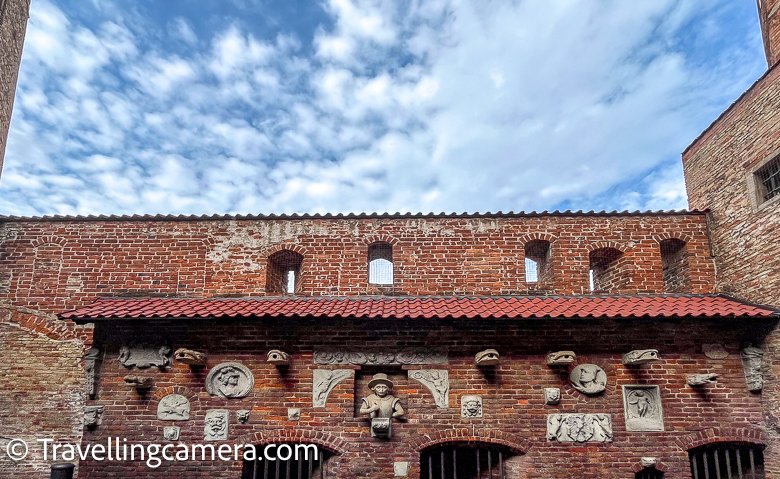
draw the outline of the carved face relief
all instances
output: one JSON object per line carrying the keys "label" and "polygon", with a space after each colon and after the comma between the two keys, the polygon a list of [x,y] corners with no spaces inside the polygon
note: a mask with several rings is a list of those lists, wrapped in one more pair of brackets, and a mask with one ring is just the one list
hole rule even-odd
{"label": "carved face relief", "polygon": [[158,419],[164,420],[179,421],[189,420],[190,414],[190,402],[185,396],[177,394],[171,394],[162,398],[158,404],[157,415]]}
{"label": "carved face relief", "polygon": [[545,403],[548,405],[556,405],[560,403],[561,397],[561,393],[559,388],[544,388]]}
{"label": "carved face relief", "polygon": [[483,416],[482,411],[482,397],[475,395],[466,395],[461,397],[461,417],[466,418],[478,418]]}
{"label": "carved face relief", "polygon": [[244,424],[248,422],[251,410],[238,410],[236,414],[238,422],[242,424]]}
{"label": "carved face relief", "polygon": [[84,426],[91,428],[100,425],[102,421],[102,417],[104,410],[104,406],[86,406],[84,410]]}
{"label": "carved face relief", "polygon": [[238,363],[223,363],[213,368],[209,373],[206,379],[206,388],[210,395],[226,398],[241,398],[247,396],[251,391],[254,386],[254,377],[248,368]]}
{"label": "carved face relief", "polygon": [[301,411],[300,408],[288,408],[288,419],[291,421],[296,421],[300,420]]}
{"label": "carved face relief", "polygon": [[169,441],[176,441],[179,439],[180,431],[180,426],[165,426],[163,432],[164,438]]}
{"label": "carved face relief", "polygon": [[228,410],[221,410],[210,410],[206,412],[204,431],[204,439],[210,441],[228,440]]}
{"label": "carved face relief", "polygon": [[604,370],[598,366],[593,364],[583,364],[575,367],[570,374],[570,379],[572,384],[575,389],[585,394],[590,395],[599,394],[605,390],[607,382],[607,376]]}

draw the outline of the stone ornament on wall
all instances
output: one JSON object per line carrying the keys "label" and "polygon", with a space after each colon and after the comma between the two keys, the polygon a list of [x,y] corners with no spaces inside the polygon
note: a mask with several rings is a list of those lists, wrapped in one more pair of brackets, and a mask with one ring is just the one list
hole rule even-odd
{"label": "stone ornament on wall", "polygon": [[313,371],[313,387],[312,391],[313,399],[313,407],[318,408],[322,408],[326,407],[327,398],[332,389],[340,382],[352,376],[353,370],[349,369],[333,370],[325,370],[319,369]]}
{"label": "stone ornament on wall", "polygon": [[228,439],[229,410],[224,409],[207,410],[204,421],[204,439],[208,441],[223,441]]}
{"label": "stone ornament on wall", "polygon": [[254,377],[250,370],[245,366],[236,362],[226,362],[215,366],[208,374],[206,380],[206,389],[210,395],[229,399],[246,397],[252,390],[255,382]]}
{"label": "stone ornament on wall", "polygon": [[572,351],[560,351],[556,352],[550,353],[547,356],[547,366],[564,366],[568,365],[572,363],[576,360],[576,354]]}
{"label": "stone ornament on wall", "polygon": [[561,397],[561,392],[559,388],[544,388],[545,404],[550,405],[556,405],[560,403]]}
{"label": "stone ornament on wall", "polygon": [[387,438],[391,437],[392,419],[401,417],[406,413],[400,403],[400,399],[391,394],[393,383],[385,373],[376,373],[368,383],[368,388],[373,393],[361,400],[360,414],[368,414],[371,419],[371,433],[372,437]]}
{"label": "stone ornament on wall", "polygon": [[170,367],[171,363],[170,355],[171,353],[171,348],[167,346],[149,347],[138,347],[123,345],[120,350],[118,359],[122,365],[128,368],[136,367],[140,369],[144,369],[152,367],[157,367],[162,370]]}
{"label": "stone ornament on wall", "polygon": [[663,414],[659,386],[653,385],[623,385],[623,397],[624,411],[627,431],[664,431]]}
{"label": "stone ornament on wall", "polygon": [[654,349],[648,349],[644,350],[634,350],[622,355],[622,364],[629,366],[640,365],[650,363],[659,359],[658,351]]}
{"label": "stone ornament on wall", "polygon": [[418,365],[447,364],[447,354],[439,350],[428,348],[410,348],[397,351],[365,352],[352,350],[338,351],[314,351],[314,363],[320,365]]}
{"label": "stone ornament on wall", "polygon": [[721,359],[725,359],[729,354],[724,348],[721,344],[713,343],[715,344],[703,344],[702,349],[705,356],[711,359],[715,359],[719,360]]}
{"label": "stone ornament on wall", "polygon": [[762,391],[764,382],[763,371],[763,361],[764,351],[758,347],[748,346],[741,351],[742,364],[748,390],[752,392]]}
{"label": "stone ornament on wall", "polygon": [[176,350],[174,354],[174,358],[178,361],[191,366],[202,366],[206,364],[206,356],[204,353],[196,351],[182,348]]}
{"label": "stone ornament on wall", "polygon": [[483,417],[482,396],[476,395],[465,395],[461,397],[461,418],[479,418]]}
{"label": "stone ornament on wall", "polygon": [[396,461],[394,464],[394,477],[404,477],[408,476],[409,468],[409,462]]}
{"label": "stone ornament on wall", "polygon": [[575,367],[570,374],[570,380],[574,388],[581,393],[588,395],[593,395],[601,393],[605,390],[607,382],[607,376],[605,371],[600,367],[594,364],[583,364]]}
{"label": "stone ornament on wall", "polygon": [[656,467],[658,463],[658,459],[655,457],[641,457],[640,459],[640,463],[643,468],[654,468]]}
{"label": "stone ornament on wall", "polygon": [[157,416],[159,420],[182,421],[190,420],[190,402],[185,396],[177,394],[169,394],[161,399],[158,405],[157,412]]}
{"label": "stone ornament on wall", "polygon": [[587,442],[612,442],[613,435],[611,417],[609,414],[550,414],[547,419],[547,441],[570,442],[584,443]]}
{"label": "stone ornament on wall", "polygon": [[290,359],[289,354],[284,352],[280,350],[270,350],[267,354],[267,360],[268,362],[277,366],[286,366],[290,364]]}
{"label": "stone ornament on wall", "polygon": [[96,394],[96,383],[95,379],[96,373],[97,363],[100,359],[101,353],[100,349],[96,347],[92,347],[85,356],[85,360],[86,392],[89,398],[94,399]]}
{"label": "stone ornament on wall", "polygon": [[288,408],[287,412],[288,420],[292,421],[296,421],[300,420],[301,414],[301,409],[299,408]]}
{"label": "stone ornament on wall", "polygon": [[408,377],[417,381],[424,385],[430,391],[434,398],[434,402],[438,408],[447,408],[449,403],[449,383],[447,370],[409,370]]}
{"label": "stone ornament on wall", "polygon": [[104,406],[85,406],[84,411],[84,426],[90,428],[96,427],[102,423],[102,418],[104,410]]}
{"label": "stone ornament on wall", "polygon": [[490,366],[494,366],[500,364],[500,356],[497,350],[493,349],[487,349],[476,354],[475,359],[475,364],[480,367]]}
{"label": "stone ornament on wall", "polygon": [[238,422],[242,424],[246,424],[248,422],[251,410],[237,410],[236,415]]}
{"label": "stone ornament on wall", "polygon": [[178,441],[180,434],[180,426],[165,426],[163,430],[163,435],[166,440],[171,441]]}
{"label": "stone ornament on wall", "polygon": [[153,378],[134,375],[128,375],[124,377],[124,381],[126,385],[140,390],[146,390],[151,388],[154,384]]}
{"label": "stone ornament on wall", "polygon": [[686,381],[689,386],[695,387],[699,387],[704,386],[710,384],[716,384],[718,375],[715,373],[705,373],[703,374],[696,374],[687,376]]}

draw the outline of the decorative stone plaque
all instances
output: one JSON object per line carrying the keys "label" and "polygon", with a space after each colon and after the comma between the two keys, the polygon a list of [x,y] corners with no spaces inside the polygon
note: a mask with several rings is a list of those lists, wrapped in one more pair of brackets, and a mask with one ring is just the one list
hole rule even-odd
{"label": "decorative stone plaque", "polygon": [[128,368],[136,367],[140,369],[145,369],[153,366],[162,369],[170,367],[171,363],[170,355],[171,353],[171,348],[167,346],[151,347],[137,347],[124,345],[120,349],[120,353],[118,359],[122,365]]}
{"label": "decorative stone plaque", "polygon": [[96,391],[95,382],[95,378],[97,363],[100,357],[101,350],[96,347],[92,347],[85,356],[85,365],[86,387],[86,393],[91,399],[95,398]]}
{"label": "decorative stone plaque", "polygon": [[102,417],[104,410],[104,406],[85,406],[84,411],[84,426],[90,428],[94,428],[102,423]]}
{"label": "decorative stone plaque", "polygon": [[163,431],[163,435],[166,440],[171,441],[178,441],[180,434],[180,426],[166,426]]}
{"label": "decorative stone plaque", "polygon": [[559,388],[544,388],[545,404],[550,405],[556,405],[560,403],[561,397],[561,393]]}
{"label": "decorative stone plaque", "polygon": [[206,380],[206,389],[210,395],[225,398],[242,398],[248,395],[252,391],[255,382],[254,377],[250,370],[242,364],[235,362],[226,362],[215,366],[208,374]]}
{"label": "decorative stone plaque", "polygon": [[223,441],[228,439],[229,410],[223,409],[206,410],[204,432],[204,439],[208,441]]}
{"label": "decorative stone plaque", "polygon": [[660,390],[659,386],[651,385],[623,385],[623,395],[624,411],[627,431],[664,431],[663,414],[660,395]]}
{"label": "decorative stone plaque", "polygon": [[613,436],[611,418],[610,414],[550,414],[547,419],[547,439],[550,441],[583,443],[588,442],[612,442]]}
{"label": "decorative stone plaque", "polygon": [[449,398],[448,394],[449,390],[448,370],[409,370],[408,377],[421,383],[432,393],[435,403],[438,408],[447,408],[449,403]]}
{"label": "decorative stone plaque", "polygon": [[716,384],[718,375],[715,373],[706,373],[704,374],[696,374],[687,376],[686,381],[689,386],[695,387],[699,387],[704,386],[710,384]]}
{"label": "decorative stone plaque", "polygon": [[402,462],[398,461],[394,463],[394,477],[404,477],[408,476],[409,466],[409,462]]}
{"label": "decorative stone plaque", "polygon": [[622,356],[622,361],[624,365],[631,366],[640,365],[656,361],[659,359],[658,351],[654,349],[648,349],[644,350],[634,350],[627,353]]}
{"label": "decorative stone plaque", "polygon": [[703,344],[702,349],[705,356],[711,359],[718,359],[718,360],[726,358],[729,354],[724,348],[721,344],[713,343],[715,344]]}
{"label": "decorative stone plaque", "polygon": [[447,364],[447,354],[436,349],[424,348],[412,348],[395,351],[369,352],[352,350],[334,351],[314,351],[314,363],[320,365],[416,365]]}
{"label": "decorative stone plaque", "polygon": [[335,370],[325,370],[319,369],[313,371],[313,407],[318,408],[325,408],[329,393],[338,383],[352,376],[353,370],[349,369]]}
{"label": "decorative stone plaque", "polygon": [[741,351],[741,355],[744,373],[748,390],[754,392],[762,391],[764,382],[763,371],[763,361],[764,351],[759,348],[750,346],[745,348]]}
{"label": "decorative stone plaque", "polygon": [[570,374],[570,379],[573,386],[576,390],[588,395],[593,395],[601,393],[605,390],[607,382],[607,376],[604,370],[595,364],[583,364],[575,367]]}
{"label": "decorative stone plaque", "polygon": [[237,410],[236,415],[238,422],[242,424],[246,424],[248,422],[251,410]]}
{"label": "decorative stone plaque", "polygon": [[287,412],[288,418],[291,421],[296,421],[300,420],[301,413],[301,409],[299,408],[288,408]]}
{"label": "decorative stone plaque", "polygon": [[179,421],[185,421],[190,419],[190,402],[185,396],[177,394],[169,394],[161,399],[158,405],[157,414],[158,419],[162,420]]}
{"label": "decorative stone plaque", "polygon": [[465,395],[461,397],[461,418],[479,418],[483,417],[482,396],[476,395]]}

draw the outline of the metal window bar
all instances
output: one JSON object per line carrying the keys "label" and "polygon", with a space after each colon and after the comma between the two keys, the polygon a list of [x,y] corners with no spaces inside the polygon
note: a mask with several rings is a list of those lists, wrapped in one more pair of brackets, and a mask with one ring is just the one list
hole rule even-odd
{"label": "metal window bar", "polygon": [[421,477],[425,479],[507,479],[504,467],[505,453],[499,448],[474,448],[466,446],[457,446],[449,445],[430,450],[421,457],[422,472]]}
{"label": "metal window bar", "polygon": [[[691,451],[689,455],[693,479],[764,479],[763,464],[763,453],[760,447],[748,445],[735,445],[733,443],[709,447],[701,450]],[[661,477],[660,475],[654,476],[650,473],[645,475],[636,474],[638,479]]]}
{"label": "metal window bar", "polygon": [[262,479],[315,479],[318,475],[319,479],[324,479],[328,478],[326,456],[320,452],[316,459],[310,456],[305,459],[297,460],[292,459],[287,461],[280,460],[273,462],[261,459],[246,462],[241,478]]}
{"label": "metal window bar", "polygon": [[755,172],[756,176],[761,183],[765,191],[764,190],[763,200],[766,201],[780,194],[780,158],[776,158]]}

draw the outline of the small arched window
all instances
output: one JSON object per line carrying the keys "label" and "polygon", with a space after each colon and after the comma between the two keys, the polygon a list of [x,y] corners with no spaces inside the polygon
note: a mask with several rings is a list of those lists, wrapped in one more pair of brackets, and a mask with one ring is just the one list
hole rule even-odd
{"label": "small arched window", "polygon": [[610,292],[618,290],[627,283],[626,272],[620,266],[618,260],[622,257],[623,253],[615,248],[606,247],[593,250],[589,255],[589,280],[591,292]]}
{"label": "small arched window", "polygon": [[488,443],[453,443],[437,446],[423,451],[421,455],[421,479],[478,479],[490,477],[500,479],[507,477],[507,460],[517,455],[510,450],[504,447]]}
{"label": "small arched window", "polygon": [[683,292],[687,290],[688,286],[689,271],[687,245],[684,241],[677,239],[667,239],[660,242],[660,249],[662,261],[664,289],[664,292],[671,293]]}
{"label": "small arched window", "polygon": [[764,469],[763,446],[758,444],[731,442],[719,442],[698,447],[689,451],[689,457],[692,475],[693,479],[719,478],[724,479],[761,479],[765,477]]}
{"label": "small arched window", "polygon": [[266,275],[266,294],[294,294],[299,292],[301,282],[300,271],[303,260],[303,255],[290,250],[281,250],[269,256],[268,259]]}
{"label": "small arched window", "polygon": [[532,240],[525,244],[524,248],[525,256],[525,269],[526,283],[548,283],[552,281],[550,262],[550,242],[545,240]]}
{"label": "small arched window", "polygon": [[392,245],[385,242],[378,242],[369,246],[368,251],[368,255],[369,283],[379,285],[393,285],[393,256]]}

